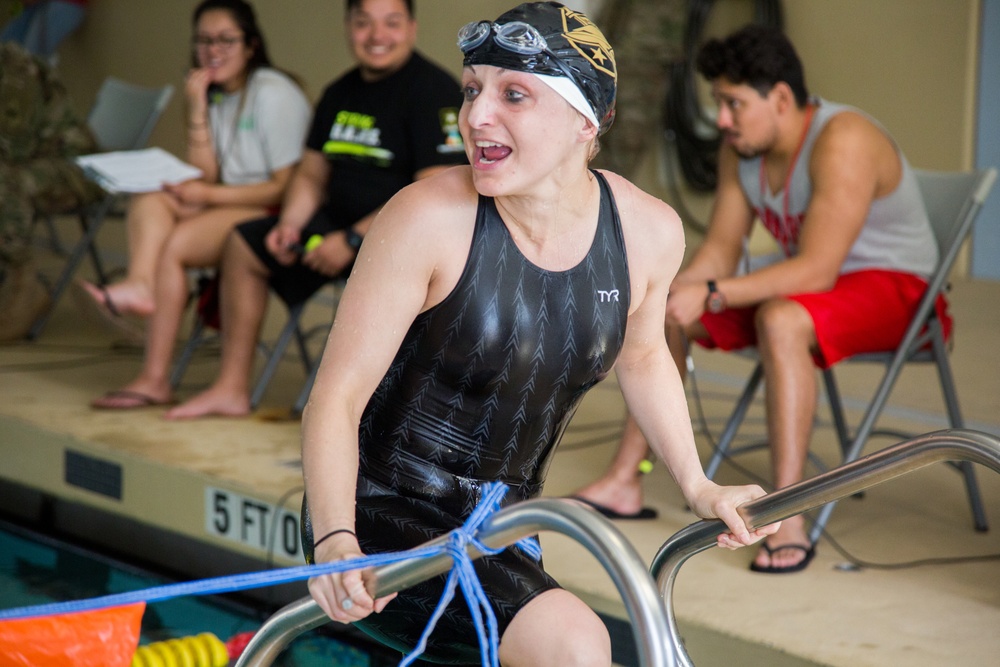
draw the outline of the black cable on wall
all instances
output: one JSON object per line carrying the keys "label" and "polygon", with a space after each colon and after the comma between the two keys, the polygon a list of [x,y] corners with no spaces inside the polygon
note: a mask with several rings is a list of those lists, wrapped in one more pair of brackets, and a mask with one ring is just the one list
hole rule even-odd
{"label": "black cable on wall", "polygon": [[[665,140],[676,156],[676,161],[685,182],[694,190],[700,192],[713,192],[717,182],[717,157],[720,139],[713,122],[699,103],[697,89],[696,55],[703,41],[704,31],[715,0],[689,0],[683,42],[683,57],[671,66],[669,74],[670,82],[664,103]],[[754,0],[754,22],[783,30],[783,14],[780,0]],[[686,223],[701,227],[683,204],[671,159],[668,159],[668,181],[675,199],[674,204]]]}

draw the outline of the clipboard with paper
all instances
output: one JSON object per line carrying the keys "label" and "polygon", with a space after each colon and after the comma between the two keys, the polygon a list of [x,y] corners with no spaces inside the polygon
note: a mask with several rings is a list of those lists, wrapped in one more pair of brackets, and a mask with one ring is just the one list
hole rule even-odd
{"label": "clipboard with paper", "polygon": [[82,156],[75,158],[77,163],[89,177],[107,191],[113,193],[138,193],[160,191],[164,184],[175,184],[202,176],[201,170],[179,159],[170,153],[157,147],[147,149],[101,153]]}

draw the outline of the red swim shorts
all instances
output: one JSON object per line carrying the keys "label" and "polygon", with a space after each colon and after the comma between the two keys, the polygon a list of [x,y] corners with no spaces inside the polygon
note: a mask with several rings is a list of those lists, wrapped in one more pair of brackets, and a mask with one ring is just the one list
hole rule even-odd
{"label": "red swim shorts", "polygon": [[[898,345],[927,287],[927,282],[915,275],[885,270],[864,270],[840,276],[831,291],[793,295],[786,298],[798,302],[810,313],[819,345],[814,357],[817,366],[826,369],[846,357],[862,353],[894,350]],[[756,311],[755,307],[730,309],[718,314],[705,313],[700,320],[710,337],[696,341],[704,347],[734,350],[757,345],[754,319]],[[950,335],[952,324],[945,298],[939,297],[936,304],[937,315],[942,323],[946,339]]]}

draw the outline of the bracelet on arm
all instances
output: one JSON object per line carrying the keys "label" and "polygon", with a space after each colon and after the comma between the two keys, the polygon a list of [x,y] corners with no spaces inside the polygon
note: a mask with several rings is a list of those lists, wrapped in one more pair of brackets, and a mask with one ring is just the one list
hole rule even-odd
{"label": "bracelet on arm", "polygon": [[357,538],[355,532],[349,529],[343,528],[331,531],[319,539],[314,541],[313,546],[314,550],[324,541],[333,536],[337,534],[343,533],[347,533]]}

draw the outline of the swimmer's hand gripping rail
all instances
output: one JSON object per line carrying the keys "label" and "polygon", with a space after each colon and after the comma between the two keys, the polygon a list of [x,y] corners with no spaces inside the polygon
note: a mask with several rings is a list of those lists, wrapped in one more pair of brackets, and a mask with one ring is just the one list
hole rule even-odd
{"label": "swimmer's hand gripping rail", "polygon": [[[633,547],[609,521],[575,502],[563,499],[535,499],[502,509],[488,519],[476,536],[486,547],[494,549],[504,547],[544,530],[559,532],[579,542],[599,560],[611,577],[623,599],[633,628],[640,662],[645,667],[674,667],[678,664],[671,645],[662,639],[668,635],[667,614],[660,596],[648,574],[645,564]],[[322,610],[309,596],[288,605],[274,614],[254,636],[237,663],[237,667],[269,667],[285,647],[296,637],[330,621]],[[380,597],[406,588],[451,569],[452,559],[443,554],[431,558],[405,561],[375,568],[376,581],[374,595]],[[473,559],[484,555],[471,545],[468,552]],[[443,543],[445,536],[427,544]]]}
{"label": "swimmer's hand gripping rail", "polygon": [[[988,434],[970,430],[954,429],[931,433],[900,443],[817,476],[769,494],[739,508],[740,513],[751,530],[794,516],[937,462],[946,461],[968,461],[979,463],[1000,473],[1000,439]],[[672,606],[673,586],[680,566],[692,556],[715,545],[718,535],[726,530],[725,524],[716,520],[695,523],[679,531],[662,546],[654,558],[650,571],[663,595],[668,621],[669,642],[681,667],[692,667],[692,663],[682,644]]]}

